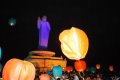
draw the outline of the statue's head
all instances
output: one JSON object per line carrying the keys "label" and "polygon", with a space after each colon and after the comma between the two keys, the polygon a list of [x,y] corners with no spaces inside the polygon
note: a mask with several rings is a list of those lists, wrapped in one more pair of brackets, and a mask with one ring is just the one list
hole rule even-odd
{"label": "statue's head", "polygon": [[42,21],[47,21],[47,16],[43,16],[42,19]]}

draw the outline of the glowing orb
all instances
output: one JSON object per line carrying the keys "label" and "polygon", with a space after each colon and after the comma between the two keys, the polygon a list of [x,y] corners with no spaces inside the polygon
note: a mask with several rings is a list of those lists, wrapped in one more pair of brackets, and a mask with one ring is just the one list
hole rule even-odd
{"label": "glowing orb", "polygon": [[70,59],[75,60],[77,60],[85,58],[85,57],[87,53],[89,44],[87,35],[86,34],[83,30],[73,27],[71,29],[65,30],[64,31],[60,33],[59,38],[59,39],[61,43],[61,48],[64,55]]}
{"label": "glowing orb", "polygon": [[56,77],[56,79],[61,77],[62,75],[62,70],[61,66],[54,66],[52,70],[52,72],[55,79]]}
{"label": "glowing orb", "polygon": [[16,19],[12,18],[10,18],[8,22],[10,26],[15,26],[16,22]]}

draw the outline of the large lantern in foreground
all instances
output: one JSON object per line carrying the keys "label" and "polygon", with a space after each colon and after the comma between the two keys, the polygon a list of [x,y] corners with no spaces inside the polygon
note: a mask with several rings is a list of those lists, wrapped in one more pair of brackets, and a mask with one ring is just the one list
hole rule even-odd
{"label": "large lantern in foreground", "polygon": [[73,60],[77,60],[81,59],[85,57],[88,50],[88,44],[89,46],[88,38],[86,34],[83,30],[73,27],[71,29],[65,30],[64,31],[60,33],[59,38],[59,39],[61,43],[61,47],[62,51],[67,58],[68,56],[68,58]]}
{"label": "large lantern in foreground", "polygon": [[33,64],[27,61],[24,61],[14,58],[12,59],[11,59],[8,61],[7,62],[4,67],[3,69],[2,76],[2,80],[34,80],[35,76],[35,68]]}
{"label": "large lantern in foreground", "polygon": [[76,70],[76,71],[81,72],[83,72],[86,68],[86,62],[83,60],[78,60],[76,61],[75,61],[74,66]]}

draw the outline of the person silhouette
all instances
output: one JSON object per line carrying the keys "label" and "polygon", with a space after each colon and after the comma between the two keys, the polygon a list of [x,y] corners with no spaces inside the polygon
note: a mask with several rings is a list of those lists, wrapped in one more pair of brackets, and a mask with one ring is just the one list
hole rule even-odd
{"label": "person silhouette", "polygon": [[37,26],[39,33],[39,49],[47,49],[48,47],[48,43],[50,31],[51,29],[50,24],[47,20],[47,16],[43,16],[41,20],[39,16],[38,19]]}

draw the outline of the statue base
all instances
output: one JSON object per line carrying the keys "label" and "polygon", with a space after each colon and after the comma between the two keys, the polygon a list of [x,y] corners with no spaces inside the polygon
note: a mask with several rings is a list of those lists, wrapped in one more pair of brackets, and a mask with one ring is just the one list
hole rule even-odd
{"label": "statue base", "polygon": [[63,57],[55,57],[55,52],[42,50],[34,50],[36,51],[31,51],[29,52],[29,56],[25,58],[25,60],[30,61],[32,63],[33,63],[36,68],[37,69],[41,72],[45,72],[47,70],[52,70],[53,66],[57,66],[60,65],[63,69],[63,71],[66,67],[67,62],[66,59],[61,58]]}

